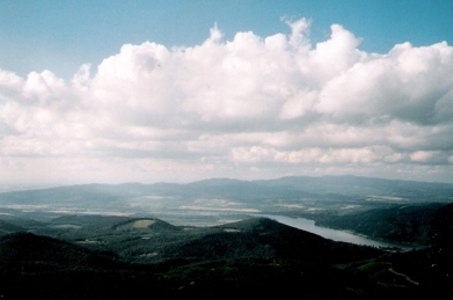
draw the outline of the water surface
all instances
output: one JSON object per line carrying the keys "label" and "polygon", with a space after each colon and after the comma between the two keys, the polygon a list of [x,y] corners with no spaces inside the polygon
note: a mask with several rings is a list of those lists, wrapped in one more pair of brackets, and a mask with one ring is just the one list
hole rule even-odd
{"label": "water surface", "polygon": [[362,245],[377,247],[395,247],[402,248],[399,245],[382,242],[369,239],[365,237],[353,234],[345,231],[322,227],[316,226],[315,221],[303,218],[292,218],[283,216],[275,215],[254,215],[256,216],[260,216],[275,220],[283,224],[310,232],[331,240],[351,243],[355,244]]}

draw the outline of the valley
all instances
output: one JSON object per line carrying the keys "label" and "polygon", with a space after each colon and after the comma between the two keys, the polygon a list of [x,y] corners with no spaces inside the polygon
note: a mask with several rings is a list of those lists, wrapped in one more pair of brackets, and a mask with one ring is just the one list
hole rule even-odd
{"label": "valley", "polygon": [[[348,177],[284,178],[268,181],[246,182],[227,179],[217,179],[183,185],[165,184],[83,185],[37,190],[0,193],[0,256],[1,278],[0,293],[9,299],[21,299],[24,286],[34,289],[38,299],[78,299],[85,297],[104,299],[129,299],[131,288],[138,295],[146,289],[161,297],[210,297],[224,295],[234,299],[244,295],[263,295],[277,291],[285,297],[297,295],[312,298],[322,297],[342,299],[376,299],[390,295],[405,297],[417,295],[431,295],[447,290],[452,282],[449,275],[453,268],[453,249],[450,244],[453,213],[452,205],[453,185],[432,183],[406,182]],[[328,289],[317,289],[319,281],[324,282]]]}

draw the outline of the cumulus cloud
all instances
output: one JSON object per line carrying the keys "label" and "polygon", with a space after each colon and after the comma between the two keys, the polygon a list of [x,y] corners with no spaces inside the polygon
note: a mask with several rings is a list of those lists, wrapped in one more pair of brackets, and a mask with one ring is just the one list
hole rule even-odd
{"label": "cumulus cloud", "polygon": [[406,177],[410,176],[430,180],[450,180],[452,173],[453,139],[453,48],[444,42],[417,48],[406,42],[396,45],[387,54],[369,53],[360,50],[360,39],[339,24],[332,25],[330,38],[313,45],[309,37],[310,22],[305,19],[287,22],[291,33],[262,37],[250,32],[238,32],[232,40],[226,40],[215,24],[208,37],[201,45],[170,48],[151,42],[136,45],[124,44],[118,54],[105,58],[99,66],[83,65],[68,82],[49,71],[31,73],[24,79],[10,71],[0,70],[0,164],[5,171],[1,171],[0,180],[28,178],[27,168],[34,168],[28,174],[46,173],[48,163],[52,170],[52,178],[67,176],[77,181],[120,181],[191,180],[213,176],[225,176],[245,178],[297,174],[352,173],[371,175]]}

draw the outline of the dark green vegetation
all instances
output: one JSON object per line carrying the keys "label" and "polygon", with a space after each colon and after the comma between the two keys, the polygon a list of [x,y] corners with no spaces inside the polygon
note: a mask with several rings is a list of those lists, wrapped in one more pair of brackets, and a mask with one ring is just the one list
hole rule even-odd
{"label": "dark green vegetation", "polygon": [[320,226],[330,227],[340,229],[350,230],[367,236],[376,239],[403,244],[415,245],[434,246],[448,244],[453,236],[453,204],[437,204],[398,205],[394,205],[384,208],[375,209],[347,215],[340,215],[336,213],[321,214],[316,217],[317,221],[316,224]]}
{"label": "dark green vegetation", "polygon": [[[32,293],[35,299],[137,299],[142,297],[169,298],[210,298],[222,296],[234,299],[275,295],[285,298],[350,299],[381,299],[385,297],[440,297],[453,283],[453,247],[450,242],[453,229],[453,184],[409,182],[345,176],[341,177],[289,177],[275,180],[246,182],[236,180],[216,179],[188,184],[160,184],[86,185],[27,191],[0,193],[0,297],[7,299],[25,299]],[[265,218],[253,218],[249,215],[261,213],[309,218],[324,226],[350,230],[376,239],[423,248],[411,251],[389,251],[328,240],[313,234],[287,226]],[[191,226],[187,224],[208,224],[216,226]]]}
{"label": "dark green vegetation", "polygon": [[58,218],[48,222],[22,222],[32,227],[17,227],[21,220],[14,220],[12,225],[6,221],[2,223],[3,229],[12,231],[25,230],[30,232],[7,233],[0,236],[0,293],[4,299],[22,299],[32,291],[35,299],[126,299],[137,298],[144,294],[159,298],[168,297],[185,298],[190,297],[207,298],[223,296],[235,299],[277,293],[283,297],[293,297],[341,299],[377,299],[390,295],[407,296],[436,294],[445,290],[452,282],[449,275],[453,268],[453,250],[447,245],[400,253],[390,253],[377,249],[333,241],[263,218],[254,218],[213,227],[202,227],[174,226],[158,219],[70,215]]}

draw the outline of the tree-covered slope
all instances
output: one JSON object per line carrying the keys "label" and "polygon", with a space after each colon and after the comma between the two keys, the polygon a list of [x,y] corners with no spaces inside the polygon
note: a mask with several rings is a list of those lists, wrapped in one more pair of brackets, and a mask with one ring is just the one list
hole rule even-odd
{"label": "tree-covered slope", "polygon": [[449,244],[453,231],[453,204],[437,204],[401,205],[395,205],[385,208],[376,209],[347,215],[327,214],[319,216],[316,222],[317,225],[322,226],[350,230],[367,236],[371,238],[400,243],[404,243],[424,245],[438,245]]}
{"label": "tree-covered slope", "polygon": [[[420,251],[393,254],[370,248],[336,242],[263,218],[256,218],[218,226],[201,228],[174,226],[158,219],[143,218],[89,217],[86,224],[79,217],[69,216],[56,220],[54,224],[77,223],[79,227],[64,229],[60,239],[28,233],[18,233],[6,234],[0,237],[0,293],[7,299],[22,299],[32,293],[35,299],[124,299],[137,298],[147,295],[157,298],[197,298],[204,299],[216,297],[239,299],[246,297],[264,297],[271,294],[286,298],[297,297],[312,299],[380,299],[391,296],[408,297],[431,294],[447,289],[449,272],[453,270],[451,250],[438,248],[431,248]],[[150,253],[149,259],[140,255]]]}

